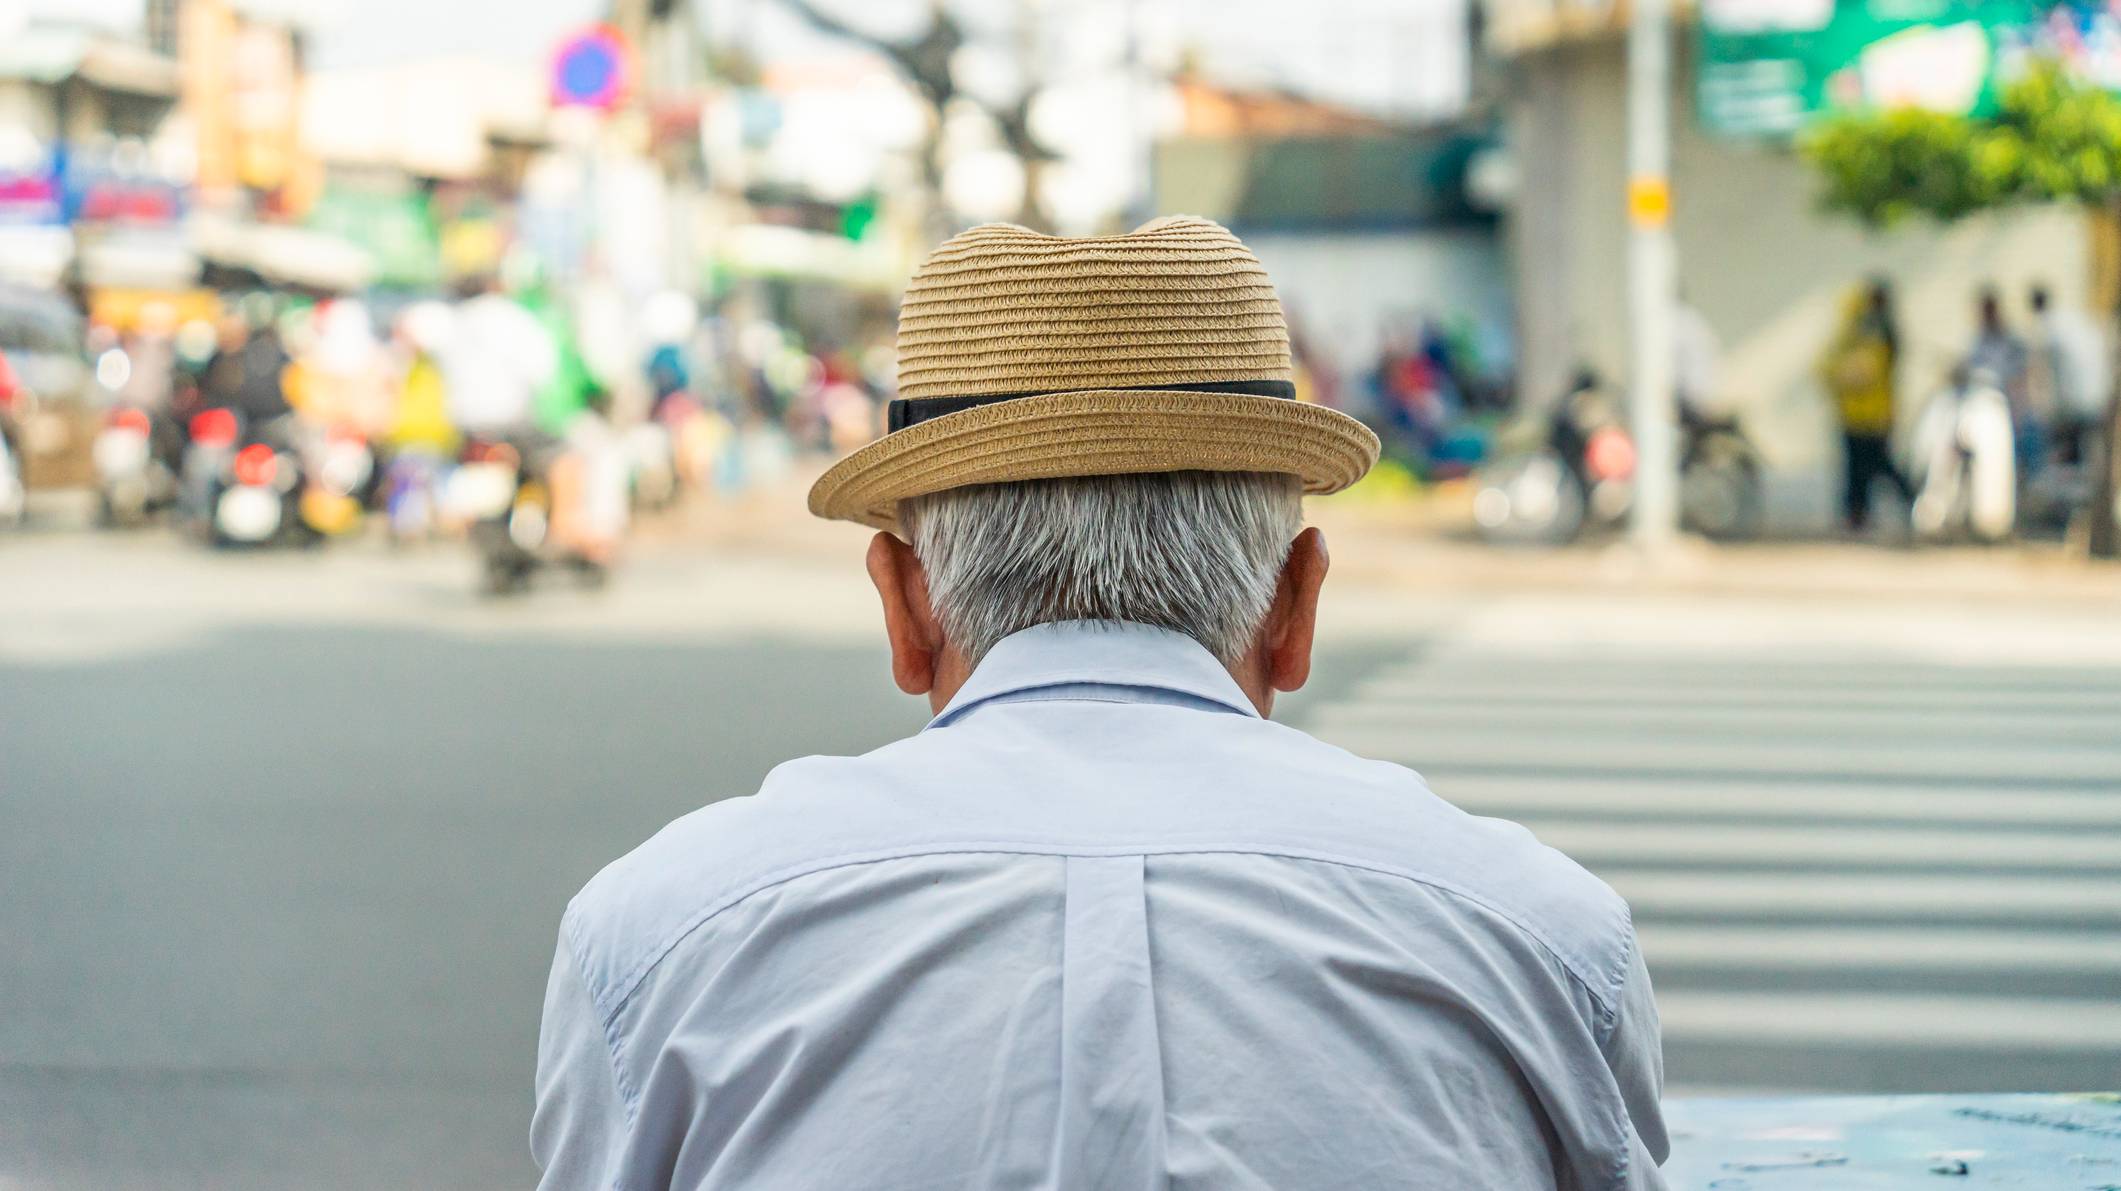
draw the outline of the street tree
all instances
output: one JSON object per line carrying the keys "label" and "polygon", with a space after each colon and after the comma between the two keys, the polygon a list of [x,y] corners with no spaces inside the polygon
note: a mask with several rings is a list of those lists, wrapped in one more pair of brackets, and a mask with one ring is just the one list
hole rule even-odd
{"label": "street tree", "polygon": [[963,22],[943,3],[932,4],[926,27],[909,39],[894,39],[847,20],[813,0],[779,0],[782,5],[813,28],[871,50],[889,62],[927,103],[932,116],[921,156],[924,180],[938,207],[942,202],[942,123],[954,104],[971,103],[991,122],[1003,147],[1023,166],[1024,187],[1017,221],[1038,230],[1050,229],[1039,186],[1042,167],[1057,156],[1032,132],[1030,112],[1039,88],[1028,81],[1013,98],[1003,101],[981,96],[961,85],[956,74],[957,57],[969,40]]}
{"label": "street tree", "polygon": [[[1907,107],[1854,111],[1827,118],[1804,138],[1800,148],[1821,174],[1824,206],[1881,229],[1919,215],[1945,221],[2019,204],[2069,202],[2109,216],[2093,222],[2108,235],[2121,235],[2121,97],[2044,61],[2002,86],[1994,114],[1972,118]],[[2121,486],[2121,385],[2117,383],[2105,418],[2090,517],[2089,553],[2106,559],[2121,555],[2115,512],[2117,486]]]}

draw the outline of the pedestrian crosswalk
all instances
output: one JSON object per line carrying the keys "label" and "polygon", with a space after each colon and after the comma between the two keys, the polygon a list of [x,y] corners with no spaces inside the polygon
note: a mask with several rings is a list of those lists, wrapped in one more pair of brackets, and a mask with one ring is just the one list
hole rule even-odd
{"label": "pedestrian crosswalk", "polygon": [[1604,878],[1629,899],[1658,991],[1670,1080],[1681,1087],[1862,1090],[2076,1090],[2121,1086],[2121,674],[2088,668],[1992,667],[1766,656],[1745,660],[1503,655],[1459,650],[1413,653],[1378,667],[1344,692],[1308,707],[1301,724],[1330,742],[1419,769],[1438,793],[1471,811],[1515,819]]}

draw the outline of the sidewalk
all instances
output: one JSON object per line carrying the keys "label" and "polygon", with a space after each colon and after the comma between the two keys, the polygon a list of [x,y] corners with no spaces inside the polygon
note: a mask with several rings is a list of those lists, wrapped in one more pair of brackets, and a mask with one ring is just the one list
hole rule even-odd
{"label": "sidewalk", "polygon": [[[1306,517],[1328,534],[1336,583],[1391,587],[1411,594],[1442,595],[1517,592],[1754,595],[1780,597],[1873,597],[1947,601],[1998,598],[2121,608],[2121,564],[2094,563],[2053,542],[1981,547],[1916,548],[1851,541],[1763,541],[1720,545],[1689,537],[1663,559],[1645,559],[1623,538],[1600,539],[1558,548],[1497,548],[1473,537],[1465,494],[1445,489],[1401,501],[1308,500]],[[708,546],[736,553],[819,560],[858,558],[867,534],[859,527],[809,517],[803,501],[812,472],[803,472],[733,503],[699,502],[667,520],[641,525],[642,544],[650,548]]]}
{"label": "sidewalk", "polygon": [[[1619,541],[1550,550],[1495,550],[1463,534],[1444,500],[1379,502],[1314,501],[1309,514],[1328,534],[1335,563],[1321,618],[1321,636],[1342,643],[1425,641],[1432,650],[1582,659],[1642,657],[1767,658],[1792,650],[1825,656],[1983,665],[2121,667],[2121,568],[2071,558],[2058,547],[1915,551],[1836,543],[1686,544],[1652,566]],[[804,510],[805,477],[793,476],[738,503],[701,502],[643,522],[609,589],[587,594],[558,581],[516,602],[478,599],[473,555],[458,542],[393,552],[376,536],[306,552],[214,552],[160,530],[127,535],[45,526],[0,538],[0,661],[65,664],[181,646],[207,634],[279,626],[330,624],[496,636],[659,641],[764,637],[874,644],[877,611],[861,566],[868,534],[858,527],[815,520]]]}

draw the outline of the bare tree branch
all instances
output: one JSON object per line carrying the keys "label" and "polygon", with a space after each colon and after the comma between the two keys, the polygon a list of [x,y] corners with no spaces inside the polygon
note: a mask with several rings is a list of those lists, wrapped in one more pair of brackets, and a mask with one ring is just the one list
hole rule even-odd
{"label": "bare tree branch", "polygon": [[[960,98],[976,105],[995,125],[1007,149],[1023,163],[1026,173],[1026,192],[1022,218],[1037,227],[1045,223],[1036,183],[1039,166],[1058,157],[1039,141],[1030,128],[1029,110],[1038,88],[1029,85],[1012,104],[990,104],[960,90],[951,74],[952,59],[967,40],[961,24],[942,4],[935,5],[930,25],[916,40],[898,42],[853,25],[811,0],[778,0],[789,11],[818,31],[861,45],[885,57],[915,88],[935,110],[938,128],[949,105]],[[924,170],[932,185],[939,185],[938,137],[931,136],[924,155]]]}
{"label": "bare tree branch", "polygon": [[851,24],[809,0],[779,0],[787,9],[819,31],[857,43],[883,55],[922,92],[923,96],[939,109],[959,95],[950,71],[951,59],[965,41],[959,22],[945,10],[938,8],[930,25],[921,37],[911,42],[897,42]]}

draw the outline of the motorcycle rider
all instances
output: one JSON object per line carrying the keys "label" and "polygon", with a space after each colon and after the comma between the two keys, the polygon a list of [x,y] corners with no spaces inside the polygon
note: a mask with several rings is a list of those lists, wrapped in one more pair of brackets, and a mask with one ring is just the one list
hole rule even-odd
{"label": "motorcycle rider", "polygon": [[229,316],[223,323],[221,348],[207,365],[203,385],[204,404],[232,410],[251,426],[287,416],[291,411],[282,379],[292,359],[284,346],[275,321],[275,304],[269,295],[258,294],[244,300],[242,313]]}
{"label": "motorcycle rider", "polygon": [[440,356],[450,419],[463,433],[507,441],[519,446],[544,444],[535,429],[534,404],[537,393],[557,368],[557,348],[546,329],[531,312],[507,295],[497,275],[475,283],[458,309],[448,342]]}
{"label": "motorcycle rider", "polygon": [[[285,419],[291,420],[292,408],[286,393],[285,378],[291,362],[274,322],[277,304],[270,294],[251,294],[220,319],[217,346],[200,373],[197,415],[217,409],[235,415],[229,430],[253,438],[273,438],[276,446],[286,445]],[[240,442],[219,444],[215,450],[201,451],[196,440],[188,441],[181,470],[177,511],[180,521],[202,528],[212,521],[214,494],[225,459],[218,451],[233,452]]]}

